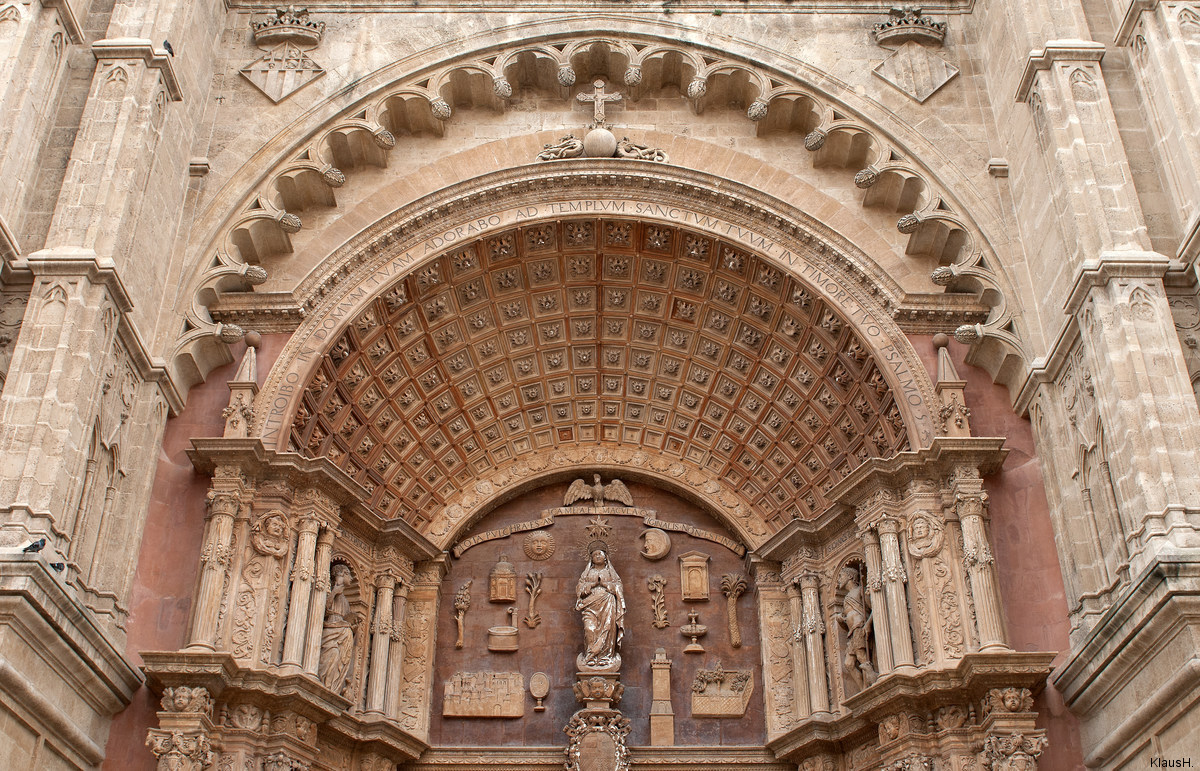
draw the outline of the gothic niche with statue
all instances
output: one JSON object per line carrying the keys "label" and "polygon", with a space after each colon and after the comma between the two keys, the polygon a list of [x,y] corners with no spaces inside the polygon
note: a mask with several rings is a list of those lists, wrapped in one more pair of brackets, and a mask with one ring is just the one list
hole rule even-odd
{"label": "gothic niche with statue", "polygon": [[[437,650],[435,663],[430,744],[442,747],[571,746],[567,766],[621,769],[628,760],[628,747],[685,745],[760,746],[766,741],[761,678],[762,662],[753,581],[746,572],[744,547],[726,527],[698,507],[649,484],[596,475],[581,468],[576,480],[549,485],[501,505],[464,533],[450,551],[455,556],[441,588]],[[696,553],[706,555],[707,599],[684,600],[680,557]],[[692,653],[690,617],[703,630]],[[596,760],[584,756],[599,749],[607,756]],[[455,646],[461,617],[463,647]],[[512,603],[510,581],[519,589]]]}

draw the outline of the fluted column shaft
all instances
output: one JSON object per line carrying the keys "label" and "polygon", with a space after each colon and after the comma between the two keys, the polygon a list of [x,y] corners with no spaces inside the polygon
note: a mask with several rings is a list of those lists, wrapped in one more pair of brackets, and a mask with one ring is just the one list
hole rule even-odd
{"label": "fluted column shaft", "polygon": [[201,555],[202,571],[189,647],[213,650],[221,599],[232,557],[232,541],[234,520],[239,504],[239,496],[231,491],[212,491],[209,500],[210,515],[206,527],[205,545]]}
{"label": "fluted column shaft", "polygon": [[879,676],[890,673],[894,667],[891,638],[882,573],[882,560],[878,534],[874,528],[866,528],[861,532],[867,569],[867,585],[872,607],[872,626],[875,637],[875,648]]}
{"label": "fluted column shaft", "polygon": [[818,592],[819,582],[819,574],[806,572],[800,578],[803,612],[803,621],[806,640],[806,650],[808,661],[810,703],[813,712],[829,712],[829,707],[824,640],[825,625],[822,618]]}
{"label": "fluted column shaft", "polygon": [[796,584],[788,585],[787,591],[790,603],[791,616],[795,624],[791,642],[793,664],[794,702],[798,719],[805,719],[811,714],[810,685],[809,680],[805,638],[803,626],[803,609],[802,592]]}
{"label": "fluted column shaft", "polygon": [[396,578],[387,572],[378,577],[376,592],[376,601],[375,622],[373,628],[371,664],[369,673],[366,708],[372,712],[383,712],[389,656],[390,636],[393,618],[392,601]]}
{"label": "fluted column shaft", "polygon": [[301,519],[295,565],[291,576],[292,584],[287,625],[284,644],[283,664],[300,667],[304,659],[304,650],[306,638],[309,606],[312,596],[312,587],[314,575],[317,534],[320,524],[319,520],[311,516],[307,516]]}
{"label": "fluted column shaft", "polygon": [[907,576],[901,556],[898,534],[899,524],[895,519],[885,518],[878,524],[884,585],[892,646],[894,667],[911,666],[915,663],[905,587]]}
{"label": "fluted column shaft", "polygon": [[955,497],[963,538],[964,559],[975,605],[981,650],[1007,650],[998,589],[995,575],[994,560],[987,537],[983,517],[983,512],[987,497],[986,492],[980,491],[975,494],[960,494]]}
{"label": "fluted column shaft", "polygon": [[394,719],[400,719],[400,701],[399,696],[402,683],[402,676],[404,652],[404,629],[407,600],[409,585],[400,581],[395,589],[393,603],[393,615],[391,627],[386,684],[387,695],[386,700],[387,714]]}
{"label": "fluted column shaft", "polygon": [[336,529],[329,527],[322,529],[318,537],[315,560],[315,577],[308,611],[307,630],[307,640],[304,651],[303,662],[304,671],[314,676],[318,675],[325,609],[330,585],[330,566],[333,542],[336,535]]}

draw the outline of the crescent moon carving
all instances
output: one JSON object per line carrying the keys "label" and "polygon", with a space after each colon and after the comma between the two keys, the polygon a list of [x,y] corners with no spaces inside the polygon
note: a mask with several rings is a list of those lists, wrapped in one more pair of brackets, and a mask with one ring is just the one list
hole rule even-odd
{"label": "crescent moon carving", "polygon": [[646,543],[640,554],[649,560],[654,561],[661,559],[667,555],[671,547],[671,541],[669,535],[663,530],[656,528],[649,528],[640,535]]}

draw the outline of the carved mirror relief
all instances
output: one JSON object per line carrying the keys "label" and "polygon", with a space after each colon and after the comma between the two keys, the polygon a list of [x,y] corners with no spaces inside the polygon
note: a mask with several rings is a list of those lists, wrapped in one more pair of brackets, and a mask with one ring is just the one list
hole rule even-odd
{"label": "carved mirror relief", "polygon": [[[575,699],[577,657],[585,648],[585,633],[575,595],[592,546],[601,541],[609,546],[611,564],[621,579],[625,602],[618,678],[625,689],[616,708],[631,721],[630,747],[650,745],[651,665],[657,649],[663,648],[673,664],[670,679],[677,745],[761,746],[765,740],[759,636],[753,587],[734,598],[742,616],[739,648],[732,643],[721,576],[745,572],[739,544],[727,528],[699,507],[651,484],[623,480],[634,505],[605,500],[604,507],[595,507],[592,497],[562,506],[572,478],[527,493],[502,505],[459,535],[454,563],[443,581],[438,640],[455,640],[457,631],[453,600],[457,587],[474,576],[484,581],[503,554],[524,586],[528,576],[540,575],[536,611],[542,622],[535,627],[519,622],[528,612],[529,593],[522,590],[516,604],[517,651],[488,651],[488,630],[508,624],[508,606],[476,602],[465,617],[464,648],[439,644],[434,663],[431,746],[564,746],[563,727],[583,705]],[[709,556],[709,595],[717,599],[705,605],[683,601],[679,573],[641,554],[648,520],[670,528],[670,539],[681,552],[702,551]],[[729,689],[738,672],[752,672],[753,687],[738,689],[729,706],[717,709],[701,698],[702,709],[692,710],[696,679],[712,679],[715,671],[729,672]],[[705,654],[684,656],[687,641],[679,632],[694,608],[702,607],[713,622],[704,641]],[[548,558],[521,548],[530,532],[551,534],[556,548]],[[656,609],[650,578],[662,576],[661,608]],[[527,691],[544,680],[536,674],[544,673],[545,696],[537,700]],[[582,468],[577,476],[592,484],[593,474]],[[670,620],[670,626],[655,625],[658,612]],[[516,690],[520,681],[528,685],[518,702]],[[715,679],[710,691],[724,695]]]}

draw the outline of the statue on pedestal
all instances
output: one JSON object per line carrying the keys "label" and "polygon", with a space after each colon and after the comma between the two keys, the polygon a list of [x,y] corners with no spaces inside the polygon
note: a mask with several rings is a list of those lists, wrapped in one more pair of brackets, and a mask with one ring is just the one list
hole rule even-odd
{"label": "statue on pedestal", "polygon": [[621,580],[609,561],[607,545],[600,541],[594,541],[588,546],[589,560],[578,581],[576,609],[581,612],[585,638],[585,650],[576,658],[579,671],[615,671],[619,669],[621,661],[619,650],[624,631],[625,602]]}
{"label": "statue on pedestal", "polygon": [[349,683],[353,669],[354,659],[354,634],[352,626],[356,618],[345,595],[346,587],[352,577],[350,568],[346,564],[338,563],[331,568],[333,583],[327,602],[318,668],[319,679],[331,690],[341,695]]}

